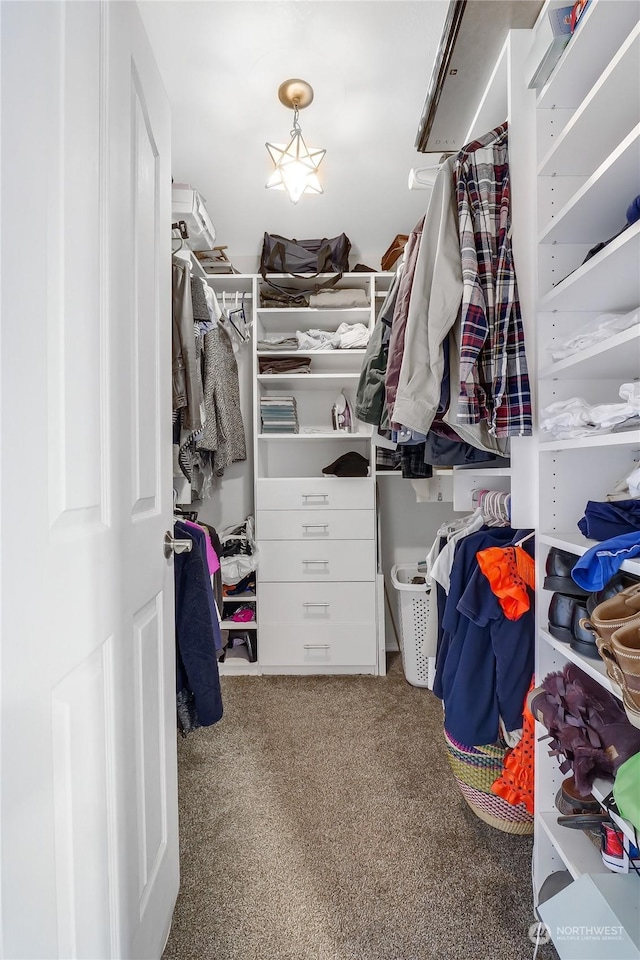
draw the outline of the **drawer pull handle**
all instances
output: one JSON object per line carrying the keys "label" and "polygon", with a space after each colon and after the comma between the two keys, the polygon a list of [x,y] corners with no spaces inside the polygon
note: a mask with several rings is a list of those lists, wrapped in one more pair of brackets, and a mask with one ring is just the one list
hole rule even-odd
{"label": "drawer pull handle", "polygon": [[311,524],[307,523],[302,525],[303,530],[316,529],[322,529],[328,532],[329,528],[328,523],[323,523]]}
{"label": "drawer pull handle", "polygon": [[331,604],[327,602],[303,602],[303,607],[319,607],[328,608]]}
{"label": "drawer pull handle", "polygon": [[302,498],[303,502],[311,500],[320,500],[325,503],[329,503],[329,495],[325,493],[314,493],[310,494],[302,494]]}
{"label": "drawer pull handle", "polygon": [[303,565],[323,565],[328,566],[330,560],[317,560],[314,559],[310,560],[302,560]]}
{"label": "drawer pull handle", "polygon": [[322,649],[330,649],[330,644],[304,644],[303,647],[305,650]]}

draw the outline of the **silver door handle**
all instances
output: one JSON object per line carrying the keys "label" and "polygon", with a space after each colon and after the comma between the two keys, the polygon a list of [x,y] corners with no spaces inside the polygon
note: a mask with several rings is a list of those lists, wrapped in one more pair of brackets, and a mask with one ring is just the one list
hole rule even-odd
{"label": "silver door handle", "polygon": [[327,602],[303,602],[303,607],[320,607],[327,608],[331,605]]}
{"label": "silver door handle", "polygon": [[302,494],[302,498],[303,502],[310,500],[321,500],[325,503],[329,503],[329,495],[325,493],[318,493],[314,494]]}
{"label": "silver door handle", "polygon": [[304,560],[302,561],[303,565],[313,565],[311,564],[320,565],[328,565],[330,561],[326,560]]}
{"label": "silver door handle", "polygon": [[303,530],[314,529],[323,529],[328,532],[329,527],[328,523],[324,523],[310,524],[302,524]]}
{"label": "silver door handle", "polygon": [[164,536],[163,545],[163,551],[165,559],[169,559],[173,553],[179,553],[190,552],[192,549],[192,541],[184,539],[176,539],[170,531],[166,531]]}
{"label": "silver door handle", "polygon": [[305,650],[322,649],[330,649],[330,644],[304,644],[303,647]]}

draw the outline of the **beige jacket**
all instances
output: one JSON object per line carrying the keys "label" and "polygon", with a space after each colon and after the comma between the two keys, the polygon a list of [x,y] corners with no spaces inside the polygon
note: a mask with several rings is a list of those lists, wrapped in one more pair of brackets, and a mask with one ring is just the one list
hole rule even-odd
{"label": "beige jacket", "polygon": [[[448,158],[441,168],[436,179],[425,219],[412,288],[405,337],[404,352],[392,418],[394,422],[425,434],[430,428],[438,408],[444,367],[444,342],[458,316],[462,297],[463,285],[457,218],[457,208],[453,177],[453,158]],[[454,391],[456,381],[451,381]]]}
{"label": "beige jacket", "polygon": [[184,409],[181,428],[192,432],[200,430],[203,426],[202,413],[203,402],[202,379],[199,370],[199,360],[196,349],[190,278],[190,266],[184,261],[174,257],[172,264],[172,363],[173,409]]}

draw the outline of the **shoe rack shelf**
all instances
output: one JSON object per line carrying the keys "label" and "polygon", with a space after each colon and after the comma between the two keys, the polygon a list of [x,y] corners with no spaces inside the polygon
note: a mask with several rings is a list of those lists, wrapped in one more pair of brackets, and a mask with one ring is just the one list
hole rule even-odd
{"label": "shoe rack shelf", "polygon": [[[537,177],[538,225],[533,271],[537,278],[535,334],[538,376],[538,408],[577,395],[592,403],[617,402],[619,385],[640,375],[640,325],[560,361],[551,363],[549,348],[569,338],[602,313],[626,313],[640,306],[640,223],[634,224],[583,264],[584,257],[594,244],[608,239],[624,224],[626,207],[640,191],[640,3],[592,0],[548,82],[536,99],[535,118],[537,161],[531,172]],[[536,654],[536,680],[572,662],[619,699],[622,692],[607,676],[603,661],[585,657],[548,632],[548,611],[552,593],[543,589],[547,553],[553,547],[581,556],[593,545],[575,527],[588,500],[603,500],[619,479],[629,474],[639,458],[640,430],[558,441],[538,430],[532,467],[538,478],[537,599],[538,640]],[[616,896],[631,888],[640,903],[640,877],[610,873],[596,846],[581,832],[557,825],[556,795],[564,777],[545,740],[536,742],[536,816],[534,846],[534,896],[550,873],[566,868],[581,885],[558,896],[567,925],[591,921],[577,892],[594,877],[612,915],[616,915]],[[575,953],[576,944],[555,943],[560,957],[603,960],[603,943],[583,945],[584,953]],[[624,562],[622,569],[640,575],[640,560]],[[593,789],[604,797],[611,788],[604,780]],[[625,931],[640,950],[638,931]],[[537,724],[537,737],[544,737],[546,730]]]}
{"label": "shoe rack shelf", "polygon": [[621,692],[618,686],[608,678],[604,665],[600,659],[596,660],[582,655],[572,648],[569,644],[555,638],[545,630],[540,629],[539,635],[542,641],[547,643],[558,653],[563,657],[579,666],[583,671],[598,682],[607,690],[621,700]]}

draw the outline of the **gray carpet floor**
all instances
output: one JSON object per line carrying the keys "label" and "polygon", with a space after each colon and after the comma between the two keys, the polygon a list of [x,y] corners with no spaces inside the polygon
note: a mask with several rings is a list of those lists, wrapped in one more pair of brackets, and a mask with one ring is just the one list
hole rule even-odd
{"label": "gray carpet floor", "polygon": [[[530,868],[532,839],[505,835],[479,821],[466,806],[452,778],[443,746],[441,704],[430,692],[407,685],[396,656],[387,677],[255,677],[223,679],[224,719],[213,728],[199,730],[179,742],[181,889],[164,960],[530,960],[534,951],[527,935],[532,918]],[[556,956],[551,947],[539,949],[539,960]]]}

